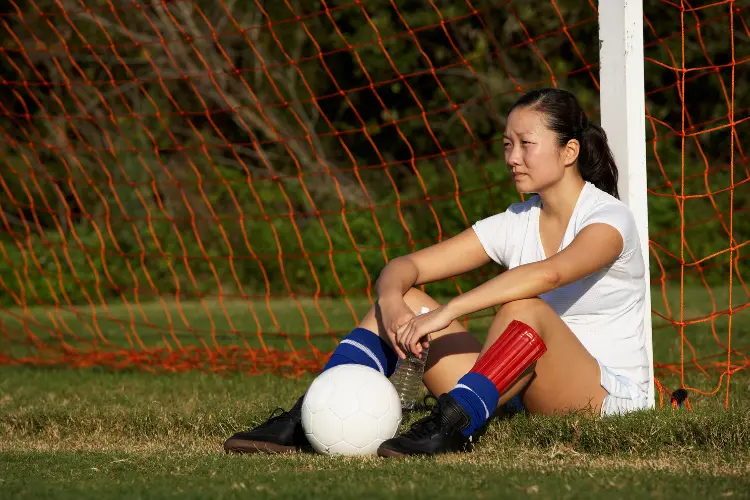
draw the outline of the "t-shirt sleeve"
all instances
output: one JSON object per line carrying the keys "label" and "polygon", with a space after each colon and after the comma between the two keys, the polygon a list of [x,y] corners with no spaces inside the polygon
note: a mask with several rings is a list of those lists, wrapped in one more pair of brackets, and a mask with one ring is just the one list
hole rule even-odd
{"label": "t-shirt sleeve", "polygon": [[579,230],[589,225],[596,223],[602,223],[607,224],[617,229],[623,239],[623,248],[620,255],[621,258],[627,258],[631,256],[638,247],[638,236],[637,229],[633,215],[625,205],[609,204],[598,207],[585,216]]}
{"label": "t-shirt sleeve", "polygon": [[493,261],[503,266],[507,267],[510,238],[510,218],[508,212],[505,211],[478,221],[472,226],[486,253]]}

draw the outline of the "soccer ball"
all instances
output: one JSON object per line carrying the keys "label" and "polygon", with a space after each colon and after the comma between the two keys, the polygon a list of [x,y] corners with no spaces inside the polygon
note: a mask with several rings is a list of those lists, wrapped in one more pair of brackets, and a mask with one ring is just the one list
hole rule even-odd
{"label": "soccer ball", "polygon": [[382,442],[393,437],[397,432],[402,418],[401,401],[395,388],[389,380],[377,370],[362,365],[346,364],[327,369],[313,381],[304,398],[302,408],[302,424],[305,434],[315,451],[329,455],[374,455]]}

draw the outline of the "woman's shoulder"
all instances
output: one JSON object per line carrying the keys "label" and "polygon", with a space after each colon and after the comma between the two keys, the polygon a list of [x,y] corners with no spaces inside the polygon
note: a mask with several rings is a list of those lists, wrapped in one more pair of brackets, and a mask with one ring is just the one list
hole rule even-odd
{"label": "woman's shoulder", "polygon": [[631,246],[629,242],[635,241],[637,234],[637,228],[634,215],[629,206],[614,196],[592,185],[576,217],[575,228],[576,233],[592,223],[604,223],[615,227],[621,234],[627,245]]}

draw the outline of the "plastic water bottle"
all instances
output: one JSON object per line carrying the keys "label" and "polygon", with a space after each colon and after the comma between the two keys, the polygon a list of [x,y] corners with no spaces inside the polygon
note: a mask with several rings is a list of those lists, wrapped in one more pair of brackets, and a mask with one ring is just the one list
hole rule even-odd
{"label": "plastic water bottle", "polygon": [[[418,358],[409,352],[406,359],[399,358],[394,372],[390,379],[397,391],[401,400],[402,410],[413,410],[417,405],[417,398],[422,382],[423,375],[429,348],[422,350],[422,359]],[[429,312],[429,308],[423,306],[418,315],[424,314]]]}

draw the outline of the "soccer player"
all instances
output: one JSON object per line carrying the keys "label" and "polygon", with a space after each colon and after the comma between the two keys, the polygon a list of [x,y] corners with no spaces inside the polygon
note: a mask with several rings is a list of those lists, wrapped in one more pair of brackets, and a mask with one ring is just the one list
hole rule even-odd
{"label": "soccer player", "polygon": [[[587,118],[574,94],[558,89],[541,89],[522,95],[509,111],[504,136],[505,161],[519,193],[534,193],[524,202],[512,203],[505,211],[479,221],[455,237],[393,260],[384,267],[377,282],[378,303],[337,347],[323,370],[346,363],[365,364],[390,377],[399,358],[411,353],[420,356],[425,345],[431,345],[423,382],[432,394],[439,396],[429,415],[414,424],[408,431],[384,442],[377,451],[380,456],[427,455],[468,450],[497,408],[519,395],[527,412],[549,414],[573,410],[608,416],[647,407],[648,363],[644,328],[646,272],[633,214],[618,198],[616,166],[603,129]],[[278,452],[298,450],[308,445],[301,427],[301,397],[289,412],[273,417],[254,429],[231,436],[224,444],[226,452]],[[493,261],[508,270],[442,305],[414,287],[465,273]],[[461,316],[499,305],[483,346],[455,320]],[[425,305],[431,312],[416,315]]]}

